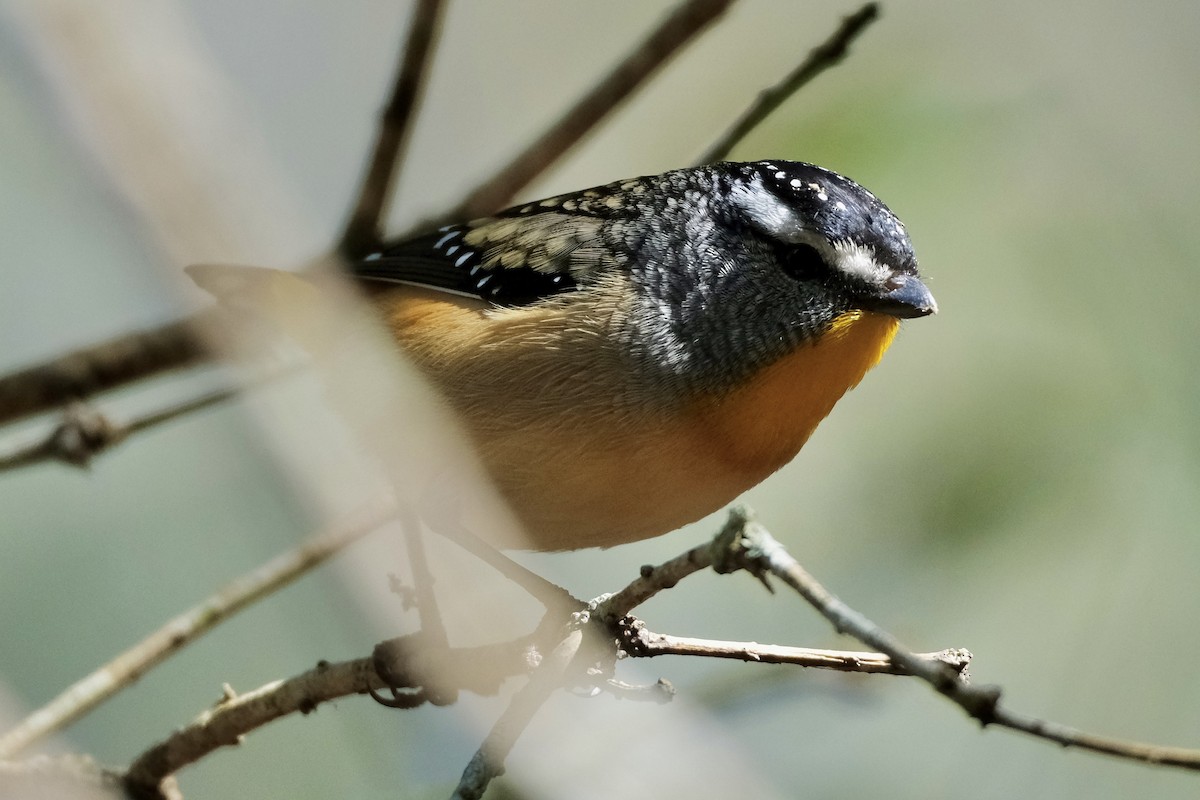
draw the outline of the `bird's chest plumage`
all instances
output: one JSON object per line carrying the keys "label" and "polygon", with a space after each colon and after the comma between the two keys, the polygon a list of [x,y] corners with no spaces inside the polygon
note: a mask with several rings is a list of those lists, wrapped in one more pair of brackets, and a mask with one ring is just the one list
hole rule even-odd
{"label": "bird's chest plumage", "polygon": [[[586,442],[560,462],[544,464],[569,479],[556,482],[565,491],[531,504],[532,510],[525,520],[540,549],[576,548],[581,537],[593,546],[609,546],[658,535],[715,512],[791,460],[842,395],[855,386],[883,355],[898,329],[898,320],[882,315],[852,312],[840,317],[826,334],[758,372],[737,389],[715,396],[697,398],[682,409],[625,423],[625,436],[612,436],[622,425],[602,424],[579,437]],[[559,529],[565,524],[565,539],[559,540]],[[542,483],[532,475],[528,487]]]}
{"label": "bird's chest plumage", "polygon": [[854,311],[839,316],[827,332],[758,372],[743,385],[721,397],[698,401],[693,410],[699,428],[705,431],[715,453],[732,470],[744,470],[758,480],[790,461],[844,393],[855,386],[880,359],[898,331],[899,320],[885,315]]}
{"label": "bird's chest plumage", "polygon": [[[548,550],[614,545],[660,535],[717,510],[792,459],[833,405],[879,360],[897,331],[898,321],[888,316],[852,311],[838,318],[825,333],[757,372],[731,390],[655,400],[642,396],[634,407],[611,399],[627,365],[593,358],[584,370],[564,371],[561,365],[581,363],[567,353],[575,335],[548,336],[553,321],[541,318],[532,328],[545,338],[538,347],[517,344],[525,322],[517,322],[499,338],[469,333],[478,314],[418,296],[418,300],[397,305],[391,316],[393,330],[459,412],[493,479],[526,527],[534,548]],[[442,338],[425,340],[415,332],[434,327],[417,324],[428,313],[460,316],[459,325],[438,327],[471,337],[470,347],[452,346]],[[459,364],[445,353],[474,354]],[[501,351],[510,346],[520,354],[506,359]],[[586,345],[594,357],[596,341]],[[496,331],[494,318],[486,331]]]}

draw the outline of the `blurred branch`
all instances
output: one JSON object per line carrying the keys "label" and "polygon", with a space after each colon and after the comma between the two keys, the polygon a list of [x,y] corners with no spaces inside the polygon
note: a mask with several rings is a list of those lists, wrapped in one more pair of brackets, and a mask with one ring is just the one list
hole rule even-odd
{"label": "blurred branch", "polygon": [[0,759],[8,758],[75,721],[124,688],[171,655],[246,607],[285,586],[322,563],[350,544],[381,526],[396,514],[395,501],[381,499],[352,517],[313,536],[292,550],[280,555],[225,585],[200,603],[172,620],[89,675],[72,685],[0,738]]}
{"label": "blurred branch", "polygon": [[733,148],[786,100],[821,73],[841,62],[847,54],[849,45],[878,17],[879,8],[877,3],[870,2],[844,19],[838,29],[824,42],[812,50],[806,60],[780,82],[762,92],[726,132],[721,135],[698,160],[696,164],[707,164],[725,159]]}
{"label": "blurred branch", "polygon": [[393,87],[391,98],[381,118],[373,154],[363,178],[355,207],[337,246],[338,252],[348,259],[361,258],[382,241],[382,225],[393,187],[397,182],[424,89],[427,70],[434,52],[444,6],[443,0],[420,0],[416,4]]}
{"label": "blurred branch", "polygon": [[[121,784],[120,775],[101,766],[91,757],[74,754],[52,756],[43,755],[21,762],[0,762],[0,798],[7,800],[25,799],[42,800],[49,798],[65,798],[69,800],[128,800]],[[177,789],[173,783],[164,787],[164,797],[174,799],[182,796],[172,793]]]}
{"label": "blurred branch", "polygon": [[472,191],[462,203],[439,217],[430,227],[450,222],[459,222],[493,213],[510,202],[513,196],[557,161],[660,69],[672,57],[731,6],[733,0],[688,0],[676,8],[649,36],[548,129],[532,142],[508,164]]}
{"label": "blurred branch", "polygon": [[579,621],[573,620],[565,628],[561,639],[542,660],[526,685],[516,693],[468,764],[452,796],[452,800],[476,800],[481,797],[492,779],[503,773],[507,756],[536,713],[555,691],[561,687],[583,644],[585,632]]}
{"label": "blurred branch", "polygon": [[8,454],[0,454],[0,472],[51,460],[82,468],[88,467],[93,458],[119,444],[132,435],[197,411],[223,402],[241,393],[244,388],[239,386],[219,390],[137,417],[125,423],[114,422],[101,412],[85,403],[72,401],[64,411],[62,422],[42,439],[18,447]]}
{"label": "blurred branch", "polygon": [[197,329],[218,312],[214,310],[150,330],[128,334],[84,348],[36,366],[0,377],[0,426],[72,402],[164,372],[189,366],[208,358],[210,354]]}

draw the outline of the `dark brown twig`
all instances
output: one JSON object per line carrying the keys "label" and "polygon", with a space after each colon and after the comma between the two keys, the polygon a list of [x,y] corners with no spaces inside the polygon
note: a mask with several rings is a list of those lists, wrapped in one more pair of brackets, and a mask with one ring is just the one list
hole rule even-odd
{"label": "dark brown twig", "polygon": [[667,61],[728,9],[734,0],[689,0],[676,8],[647,39],[625,57],[617,67],[581,98],[547,130],[532,142],[508,164],[471,192],[463,202],[430,225],[461,221],[489,214],[509,203],[517,193],[558,160],[663,66]]}
{"label": "dark brown twig", "polygon": [[382,227],[393,187],[397,182],[422,97],[429,65],[436,47],[444,5],[443,0],[417,0],[390,99],[381,117],[373,153],[364,175],[355,206],[337,245],[338,252],[349,260],[360,258],[379,245],[383,237]]}
{"label": "dark brown twig", "polygon": [[849,46],[878,15],[879,7],[872,1],[844,19],[839,27],[825,42],[813,49],[805,60],[791,73],[778,83],[762,92],[725,133],[720,136],[698,160],[696,164],[707,164],[725,159],[734,146],[793,94],[820,74],[840,62],[847,54]]}

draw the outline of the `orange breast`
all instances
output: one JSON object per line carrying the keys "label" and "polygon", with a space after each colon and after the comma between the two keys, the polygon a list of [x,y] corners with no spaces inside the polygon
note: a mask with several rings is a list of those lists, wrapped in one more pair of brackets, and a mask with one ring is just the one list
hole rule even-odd
{"label": "orange breast", "polygon": [[852,310],[837,319],[830,330],[813,343],[801,345],[794,352],[760,372],[742,388],[722,398],[697,404],[695,411],[699,424],[708,430],[715,449],[722,454],[730,469],[743,470],[760,480],[792,459],[843,394],[858,384],[868,370],[878,363],[899,329],[899,319],[885,315]]}
{"label": "orange breast", "polygon": [[[478,360],[488,326],[474,312],[418,294],[421,302],[396,303],[389,314],[393,329],[460,412],[492,477],[528,530],[533,548],[555,550],[614,545],[663,534],[719,509],[792,459],[833,405],[877,363],[897,332],[898,319],[859,311],[843,314],[826,334],[756,374],[740,389],[715,397],[700,397],[681,408],[676,400],[663,409],[648,408],[636,413],[595,402],[589,409],[566,401],[555,405],[556,392],[562,392],[564,376],[550,367],[533,371],[517,384],[506,386],[494,365],[473,364],[469,370],[495,384],[479,398],[479,379],[464,387],[462,375],[450,376],[456,348],[467,347]],[[523,407],[515,392],[540,397],[536,413],[500,420],[498,409]],[[599,395],[620,376],[603,376],[603,364],[586,373]],[[426,324],[442,315],[459,318],[458,341],[447,340],[448,328]],[[545,386],[525,385],[540,378]]]}

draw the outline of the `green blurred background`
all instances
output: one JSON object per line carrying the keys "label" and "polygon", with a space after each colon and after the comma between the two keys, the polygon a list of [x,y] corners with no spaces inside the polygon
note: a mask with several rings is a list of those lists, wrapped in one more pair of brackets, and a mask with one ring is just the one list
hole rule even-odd
{"label": "green blurred background", "polygon": [[[840,404],[795,462],[746,497],[770,528],[835,592],[919,649],[969,647],[976,681],[1001,683],[1015,709],[1100,733],[1200,747],[1200,587],[1200,422],[1200,312],[1195,308],[1200,206],[1200,5],[889,1],[845,64],[790,101],[733,155],[815,161],[866,183],[905,220],[942,313],[907,325],[883,364]],[[131,27],[168,19],[234,108],[242,152],[261,167],[228,206],[252,205],[279,225],[266,236],[246,212],[244,240],[164,248],[138,208],[99,165],[86,120],[63,106],[56,70],[28,23],[37,2],[0,1],[0,372],[115,334],[165,321],[205,302],[179,271],[189,261],[241,259],[287,267],[323,250],[335,235],[353,192],[409,9],[399,2],[122,2]],[[935,798],[1184,798],[1200,794],[1200,777],[1102,759],[978,726],[915,682],[678,659],[628,665],[629,679],[671,678],[682,697],[666,708],[564,696],[554,701],[513,754],[512,781],[530,796],[726,796]],[[242,404],[231,404],[156,430],[101,458],[84,474],[51,464],[0,477],[0,712],[14,719],[213,589],[302,536],[312,517],[272,444]],[[663,4],[453,3],[393,222],[396,229],[446,206],[526,141],[623,54],[670,6]],[[64,745],[119,765],[218,698],[223,681],[244,691],[317,662],[355,657],[403,627],[363,608],[354,582],[385,583],[391,565],[381,556],[374,571],[329,567],[234,619],[67,732]],[[180,776],[187,797],[445,796],[499,703],[468,697],[454,708],[390,714],[359,698],[270,726]],[[686,165],[758,90],[792,67],[852,5],[746,0],[525,197],[533,197]],[[653,628],[682,635],[848,647],[791,596],[768,597],[751,579],[699,576],[642,609]],[[663,560],[709,535],[716,518],[660,539],[609,551],[523,558],[582,597],[620,588],[642,563]],[[119,416],[189,392],[191,377],[105,398],[101,406]],[[49,425],[45,420],[0,432],[2,448]],[[77,11],[90,4],[63,1],[39,7]],[[196,97],[195,112],[203,120],[212,98]]]}

